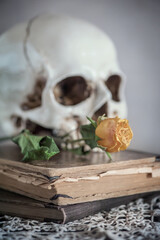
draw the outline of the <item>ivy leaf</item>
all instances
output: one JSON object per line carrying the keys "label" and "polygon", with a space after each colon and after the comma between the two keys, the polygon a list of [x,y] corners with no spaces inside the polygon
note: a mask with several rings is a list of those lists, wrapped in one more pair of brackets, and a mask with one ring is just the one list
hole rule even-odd
{"label": "ivy leaf", "polygon": [[87,125],[83,125],[80,127],[80,131],[83,138],[86,144],[90,146],[91,148],[92,149],[96,147],[98,147],[97,141],[99,140],[99,136],[98,138],[95,134],[95,127],[91,124]]}
{"label": "ivy leaf", "polygon": [[52,138],[48,136],[44,136],[46,137],[32,135],[29,130],[25,130],[15,137],[12,138],[12,141],[18,145],[20,147],[21,151],[21,152],[24,156],[22,160],[23,161],[27,162],[34,160],[47,160],[54,155],[60,152],[56,144]]}

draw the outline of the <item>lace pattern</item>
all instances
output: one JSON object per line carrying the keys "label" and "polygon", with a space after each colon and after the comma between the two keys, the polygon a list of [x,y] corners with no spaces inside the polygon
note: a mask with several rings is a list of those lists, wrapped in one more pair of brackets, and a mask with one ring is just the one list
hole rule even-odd
{"label": "lace pattern", "polygon": [[103,240],[137,240],[160,239],[160,196],[151,199],[151,204],[145,203],[143,199],[139,199],[126,205],[122,205],[116,208],[113,208],[108,212],[103,211],[103,212],[72,222],[62,225],[56,224],[52,222],[41,222],[34,220],[28,220],[17,217],[3,216],[0,217],[0,239],[7,240],[20,240],[24,239],[31,240],[43,239],[50,240],[60,239],[69,240],[77,240],[81,239],[92,240],[96,239]]}

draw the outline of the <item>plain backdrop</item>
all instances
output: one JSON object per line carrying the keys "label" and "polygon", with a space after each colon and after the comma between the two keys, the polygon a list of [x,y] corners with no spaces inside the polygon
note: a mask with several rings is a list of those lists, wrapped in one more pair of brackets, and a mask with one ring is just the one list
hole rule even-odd
{"label": "plain backdrop", "polygon": [[63,14],[72,16],[87,20],[105,31],[111,38],[115,44],[118,54],[120,65],[127,77],[126,96],[128,107],[128,118],[134,133],[134,137],[131,144],[130,149],[145,151],[160,154],[160,69],[160,0],[0,0],[0,33],[1,33],[11,27],[16,23],[30,19],[32,17],[42,13],[50,13]]}

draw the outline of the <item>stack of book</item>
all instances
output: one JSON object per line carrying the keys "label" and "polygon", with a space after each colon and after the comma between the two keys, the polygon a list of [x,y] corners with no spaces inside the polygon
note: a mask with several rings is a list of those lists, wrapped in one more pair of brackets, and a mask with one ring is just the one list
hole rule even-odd
{"label": "stack of book", "polygon": [[138,195],[144,196],[152,192],[160,191],[160,163],[153,154],[142,153],[133,151],[126,151],[112,154],[113,162],[108,162],[107,156],[103,153],[98,153],[94,152],[84,157],[79,157],[69,152],[62,152],[56,155],[50,161],[35,161],[31,163],[24,163],[20,161],[22,158],[19,148],[14,145],[0,145],[0,188],[15,193],[12,193],[1,190],[0,195],[0,212],[9,214],[41,219],[49,219],[61,222],[71,221],[97,212],[101,210],[105,210],[123,203],[136,199]]}

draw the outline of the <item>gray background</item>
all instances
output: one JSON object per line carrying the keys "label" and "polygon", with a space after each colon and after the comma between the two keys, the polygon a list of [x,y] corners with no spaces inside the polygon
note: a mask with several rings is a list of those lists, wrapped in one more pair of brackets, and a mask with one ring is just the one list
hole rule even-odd
{"label": "gray background", "polygon": [[121,67],[127,76],[128,81],[126,88],[126,94],[129,112],[128,117],[129,121],[134,133],[134,137],[132,142],[130,148],[133,149],[151,152],[160,153],[160,82],[159,78],[160,66],[160,0],[151,0],[0,0],[0,33],[11,27],[13,25],[21,21],[27,20],[40,13],[57,13],[73,16],[87,20],[104,30],[112,39],[116,46]]}

